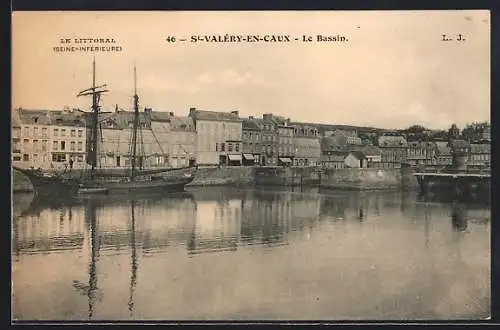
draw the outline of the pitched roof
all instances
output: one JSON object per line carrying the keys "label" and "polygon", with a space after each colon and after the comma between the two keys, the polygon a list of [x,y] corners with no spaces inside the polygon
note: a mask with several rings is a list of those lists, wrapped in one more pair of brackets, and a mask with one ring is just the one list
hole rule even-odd
{"label": "pitched roof", "polygon": [[149,112],[150,119],[151,121],[166,122],[170,122],[171,118],[173,117],[169,112],[159,111],[153,111]]}
{"label": "pitched roof", "polygon": [[438,154],[443,156],[447,156],[451,155],[451,148],[446,145],[438,144],[437,147],[437,152]]}
{"label": "pitched roof", "polygon": [[220,112],[204,110],[200,110],[196,109],[191,112],[189,116],[193,117],[195,121],[198,120],[224,121],[241,121],[241,120],[238,115],[230,112]]}
{"label": "pitched roof", "polygon": [[369,145],[371,146],[365,146],[362,150],[363,153],[367,156],[376,156],[381,154],[380,150],[377,146],[373,146]]}
{"label": "pitched roof", "polygon": [[491,145],[489,144],[472,144],[470,145],[471,149],[471,153],[478,154],[492,153],[491,152]]}
{"label": "pitched roof", "polygon": [[191,131],[195,132],[194,122],[192,118],[188,117],[177,117],[173,116],[170,121],[172,130]]}
{"label": "pitched roof", "polygon": [[449,145],[452,149],[463,148],[470,148],[470,144],[466,141],[464,140],[460,140],[456,139],[458,140],[451,140],[449,144]]}
{"label": "pitched roof", "polygon": [[80,127],[85,126],[86,117],[86,113],[77,109],[66,111],[58,110],[36,109],[18,109],[19,120],[23,124],[53,125],[74,126]]}
{"label": "pitched roof", "polygon": [[378,145],[381,147],[405,147],[407,146],[407,142],[405,138],[403,136],[399,135],[383,135],[378,138]]}
{"label": "pitched roof", "polygon": [[365,154],[363,153],[365,152],[359,151],[352,151],[349,153],[353,155],[357,158],[361,160],[361,159],[365,159],[367,158]]}
{"label": "pitched roof", "polygon": [[245,130],[261,130],[261,127],[257,120],[256,120],[253,118],[243,118],[242,127]]}

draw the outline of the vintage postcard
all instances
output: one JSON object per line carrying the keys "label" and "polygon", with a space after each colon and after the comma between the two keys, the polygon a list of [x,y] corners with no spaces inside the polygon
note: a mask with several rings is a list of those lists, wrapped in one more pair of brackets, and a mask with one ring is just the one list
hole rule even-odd
{"label": "vintage postcard", "polygon": [[12,318],[17,321],[224,320],[264,321],[319,320],[336,322],[346,320],[486,320],[491,312],[490,190],[491,174],[490,90],[490,12],[484,11],[449,10],[445,11],[300,11],[16,12],[12,14],[12,270]]}

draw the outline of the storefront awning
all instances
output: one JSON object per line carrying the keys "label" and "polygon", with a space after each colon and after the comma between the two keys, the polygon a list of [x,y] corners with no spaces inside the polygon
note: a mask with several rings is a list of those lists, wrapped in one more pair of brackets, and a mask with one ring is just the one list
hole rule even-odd
{"label": "storefront awning", "polygon": [[251,154],[243,154],[243,157],[247,160],[255,160],[254,156]]}
{"label": "storefront awning", "polygon": [[280,161],[284,163],[290,163],[293,161],[289,158],[279,158]]}
{"label": "storefront awning", "polygon": [[241,155],[237,155],[233,154],[234,155],[229,154],[231,155],[228,155],[229,160],[232,161],[241,161],[242,159]]}

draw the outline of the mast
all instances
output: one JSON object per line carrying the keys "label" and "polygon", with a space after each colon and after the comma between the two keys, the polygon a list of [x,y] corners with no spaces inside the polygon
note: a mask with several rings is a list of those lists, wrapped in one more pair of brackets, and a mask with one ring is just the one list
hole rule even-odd
{"label": "mast", "polygon": [[136,68],[134,63],[134,119],[132,137],[132,164],[131,179],[135,179],[134,178],[136,174],[136,163],[137,143],[137,131],[139,124],[139,98],[137,94],[136,81],[137,80],[136,73]]}
{"label": "mast", "polygon": [[106,88],[106,84],[100,86],[96,86],[96,76],[95,55],[93,61],[92,87],[84,90],[79,93],[76,97],[92,95],[92,101],[91,124],[91,134],[89,135],[89,139],[87,149],[87,163],[91,165],[91,176],[94,177],[95,169],[97,166],[98,135],[99,115],[99,103],[101,94],[109,91],[102,88]]}

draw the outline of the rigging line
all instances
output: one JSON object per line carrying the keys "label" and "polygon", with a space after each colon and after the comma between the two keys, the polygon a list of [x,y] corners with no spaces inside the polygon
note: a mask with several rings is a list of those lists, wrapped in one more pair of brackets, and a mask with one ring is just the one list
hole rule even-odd
{"label": "rigging line", "polygon": [[151,131],[154,138],[158,145],[160,150],[164,157],[166,154],[163,149],[161,144],[155,133],[153,129],[151,127]]}

